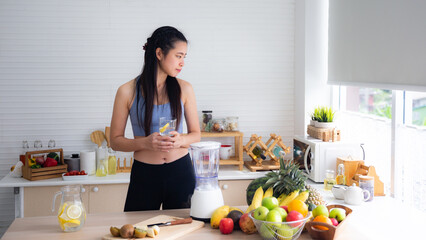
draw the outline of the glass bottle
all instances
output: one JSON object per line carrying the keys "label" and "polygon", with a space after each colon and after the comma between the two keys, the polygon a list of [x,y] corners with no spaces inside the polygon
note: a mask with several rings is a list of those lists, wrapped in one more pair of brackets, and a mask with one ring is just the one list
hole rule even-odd
{"label": "glass bottle", "polygon": [[326,176],[324,182],[324,189],[327,190],[331,190],[332,188],[336,183],[335,174],[334,170],[326,170]]}
{"label": "glass bottle", "polygon": [[336,184],[341,185],[346,185],[346,179],[344,166],[343,164],[339,164],[338,167],[336,179]]}
{"label": "glass bottle", "polygon": [[107,175],[108,173],[108,160],[107,149],[104,147],[99,147],[96,152],[96,176],[98,177],[102,177]]}
{"label": "glass bottle", "polygon": [[113,148],[108,148],[108,174],[110,175],[114,175],[116,174],[117,166],[117,161],[116,154],[114,150],[111,149]]}

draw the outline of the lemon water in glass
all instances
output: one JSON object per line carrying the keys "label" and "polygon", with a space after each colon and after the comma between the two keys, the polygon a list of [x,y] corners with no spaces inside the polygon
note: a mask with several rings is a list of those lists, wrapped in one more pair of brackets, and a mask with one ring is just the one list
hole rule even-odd
{"label": "lemon water in glass", "polygon": [[175,131],[176,125],[176,119],[172,118],[161,117],[159,120],[159,132],[161,136],[172,136],[170,133],[170,132]]}

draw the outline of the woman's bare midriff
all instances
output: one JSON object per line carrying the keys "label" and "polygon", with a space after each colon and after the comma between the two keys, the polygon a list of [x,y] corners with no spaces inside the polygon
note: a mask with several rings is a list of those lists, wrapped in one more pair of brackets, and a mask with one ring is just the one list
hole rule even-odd
{"label": "woman's bare midriff", "polygon": [[170,163],[179,159],[188,154],[188,149],[182,148],[180,149],[172,149],[168,152],[152,151],[146,150],[138,151],[134,152],[134,159],[141,162],[149,164],[159,164]]}

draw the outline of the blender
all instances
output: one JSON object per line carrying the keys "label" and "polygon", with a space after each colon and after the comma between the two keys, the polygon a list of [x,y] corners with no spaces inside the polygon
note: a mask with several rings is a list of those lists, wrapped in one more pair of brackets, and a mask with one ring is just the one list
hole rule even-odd
{"label": "blender", "polygon": [[195,219],[207,222],[209,221],[215,209],[224,205],[222,193],[218,183],[219,159],[219,151],[221,144],[217,142],[208,141],[210,142],[199,142],[190,145],[191,149],[191,156],[194,168],[196,179],[196,185],[191,200],[190,216]]}

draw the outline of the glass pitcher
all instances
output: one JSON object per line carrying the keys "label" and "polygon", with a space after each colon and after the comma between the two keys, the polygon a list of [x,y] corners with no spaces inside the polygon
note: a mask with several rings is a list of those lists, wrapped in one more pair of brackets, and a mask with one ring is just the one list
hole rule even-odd
{"label": "glass pitcher", "polygon": [[77,231],[81,229],[85,222],[86,216],[86,211],[81,199],[80,189],[80,185],[69,185],[61,188],[61,191],[59,191],[54,195],[52,209],[52,213],[55,209],[55,201],[58,195],[62,195],[61,202],[59,207],[57,216],[60,227],[64,232],[73,232]]}

